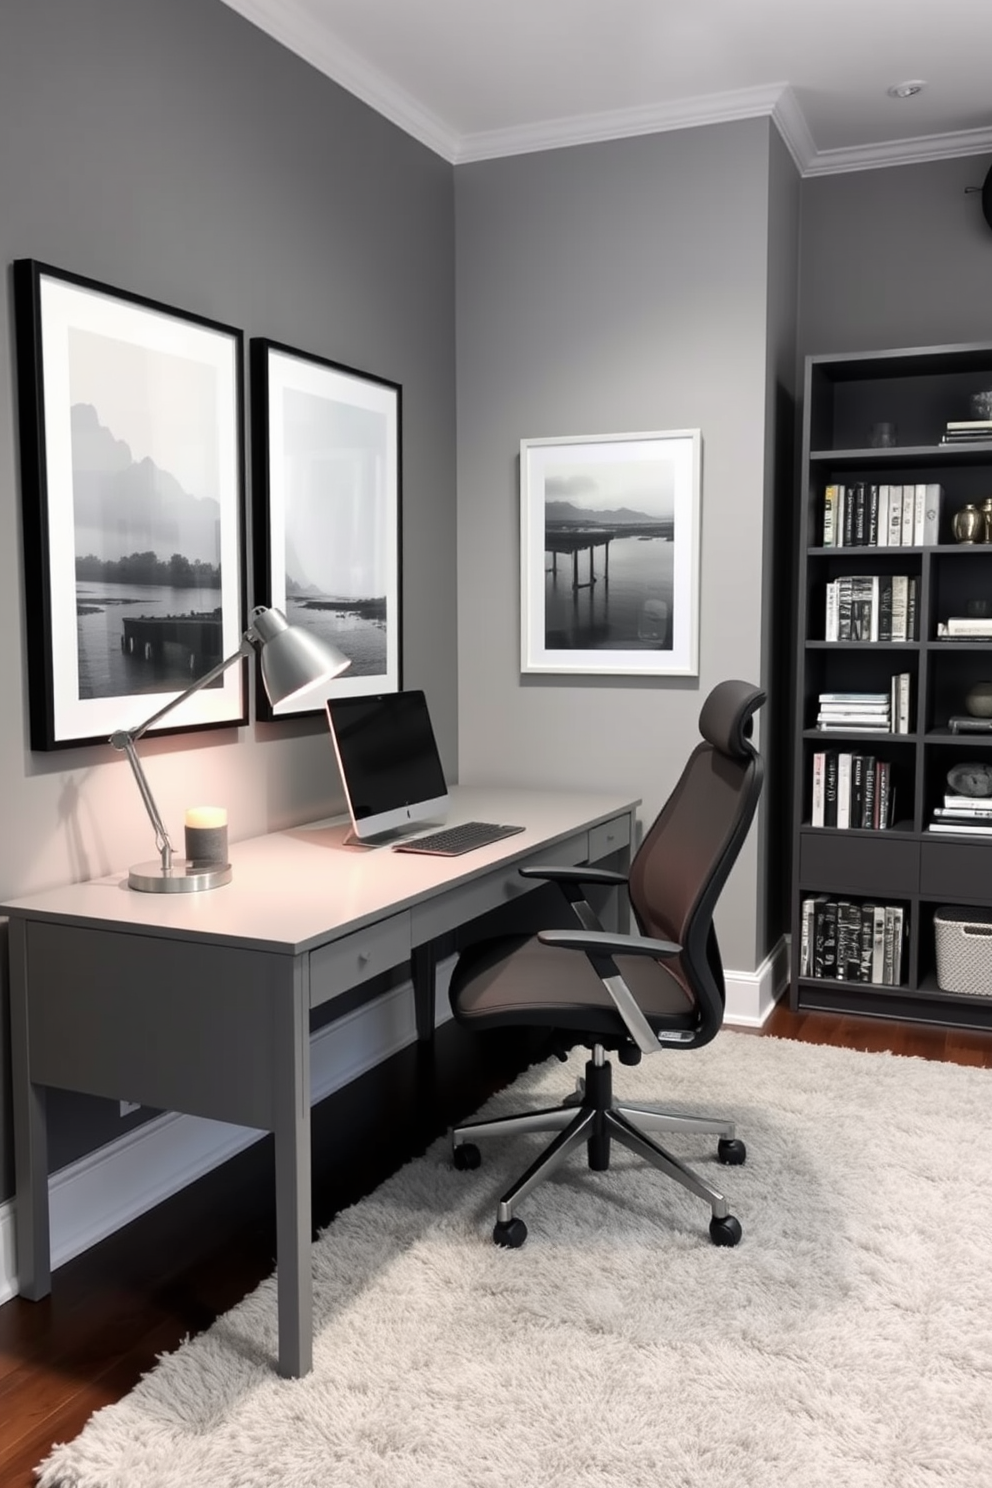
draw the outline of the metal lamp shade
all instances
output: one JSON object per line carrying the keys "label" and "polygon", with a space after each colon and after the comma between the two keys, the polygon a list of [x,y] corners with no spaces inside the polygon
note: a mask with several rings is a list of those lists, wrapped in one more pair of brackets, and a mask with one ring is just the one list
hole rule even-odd
{"label": "metal lamp shade", "polygon": [[350,665],[350,660],[332,646],[298,626],[290,626],[282,613],[274,609],[256,611],[252,617],[253,629],[261,642],[260,665],[263,684],[272,706],[292,700],[340,674]]}

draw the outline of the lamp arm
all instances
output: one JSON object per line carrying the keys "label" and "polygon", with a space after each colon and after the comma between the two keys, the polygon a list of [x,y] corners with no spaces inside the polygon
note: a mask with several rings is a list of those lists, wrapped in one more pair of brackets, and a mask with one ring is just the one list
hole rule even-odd
{"label": "lamp arm", "polygon": [[117,750],[126,754],[147,812],[156,834],[156,842],[161,858],[163,872],[167,874],[171,871],[174,848],[163,822],[135,748],[136,743],[150,727],[172,711],[188,698],[209,684],[236,662],[254,650],[256,641],[255,631],[250,628],[244,634],[238,650],[201,676],[189,687],[135,728],[115,731],[109,738],[109,743]]}
{"label": "lamp arm", "polygon": [[133,739],[127,731],[120,731],[111,737],[111,744],[126,754],[149,817],[155,830],[156,842],[161,858],[163,871],[168,873],[172,865],[173,846],[163,822],[137,754]]}

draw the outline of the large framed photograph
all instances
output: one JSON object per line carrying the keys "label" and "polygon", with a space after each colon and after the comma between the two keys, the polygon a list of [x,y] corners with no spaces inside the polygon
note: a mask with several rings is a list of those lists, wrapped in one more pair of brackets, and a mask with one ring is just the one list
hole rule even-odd
{"label": "large framed photograph", "polygon": [[[115,730],[135,727],[239,647],[244,628],[243,501],[243,338],[239,331],[31,260],[17,260],[14,267],[31,747],[40,751],[105,741]],[[245,667],[239,665],[181,705],[155,732],[244,724],[247,720]]]}
{"label": "large framed photograph", "polygon": [[700,510],[700,430],[522,440],[521,445],[521,668],[524,673],[566,673],[693,676],[697,674]]}
{"label": "large framed photograph", "polygon": [[265,339],[252,341],[253,470],[256,595],[337,648],[351,660],[347,670],[306,698],[272,708],[259,688],[255,692],[261,718],[293,716],[322,710],[327,697],[394,692],[401,686],[400,535],[401,389],[398,384]]}

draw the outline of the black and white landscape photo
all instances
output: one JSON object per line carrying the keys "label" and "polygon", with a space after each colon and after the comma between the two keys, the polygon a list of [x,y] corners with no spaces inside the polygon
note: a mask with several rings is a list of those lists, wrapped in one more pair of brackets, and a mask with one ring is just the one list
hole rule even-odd
{"label": "black and white landscape photo", "polygon": [[698,522],[696,440],[691,434],[573,442],[527,441],[523,449],[525,568],[525,637],[535,669],[664,672],[683,670],[690,663]]}
{"label": "black and white landscape photo", "polygon": [[[32,302],[42,354],[32,371],[36,387],[22,389],[22,396],[36,399],[43,469],[38,504],[44,511],[45,598],[51,647],[48,661],[52,744],[95,738],[141,722],[239,648],[242,630],[241,571],[240,334],[36,265],[25,265],[36,272],[38,291]],[[241,669],[236,667],[177,709],[162,728],[238,721],[243,715]],[[41,596],[31,593],[28,606],[41,604]]]}
{"label": "black and white landscape photo", "polygon": [[[393,691],[399,686],[399,550],[398,387],[315,359],[270,347],[266,364],[269,418],[267,487],[272,602],[283,608],[290,622],[308,629],[349,657],[349,669],[322,691],[312,706],[321,708],[327,694]],[[305,704],[293,703],[291,711],[313,711]]]}

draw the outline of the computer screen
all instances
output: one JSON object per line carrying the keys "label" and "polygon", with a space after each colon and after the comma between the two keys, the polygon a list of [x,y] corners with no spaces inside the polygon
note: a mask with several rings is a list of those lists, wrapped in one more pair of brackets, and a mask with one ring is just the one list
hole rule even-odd
{"label": "computer screen", "polygon": [[382,694],[329,699],[326,703],[328,722],[356,838],[366,840],[399,831],[426,820],[443,818],[449,806],[448,792],[425,696],[421,689]]}

